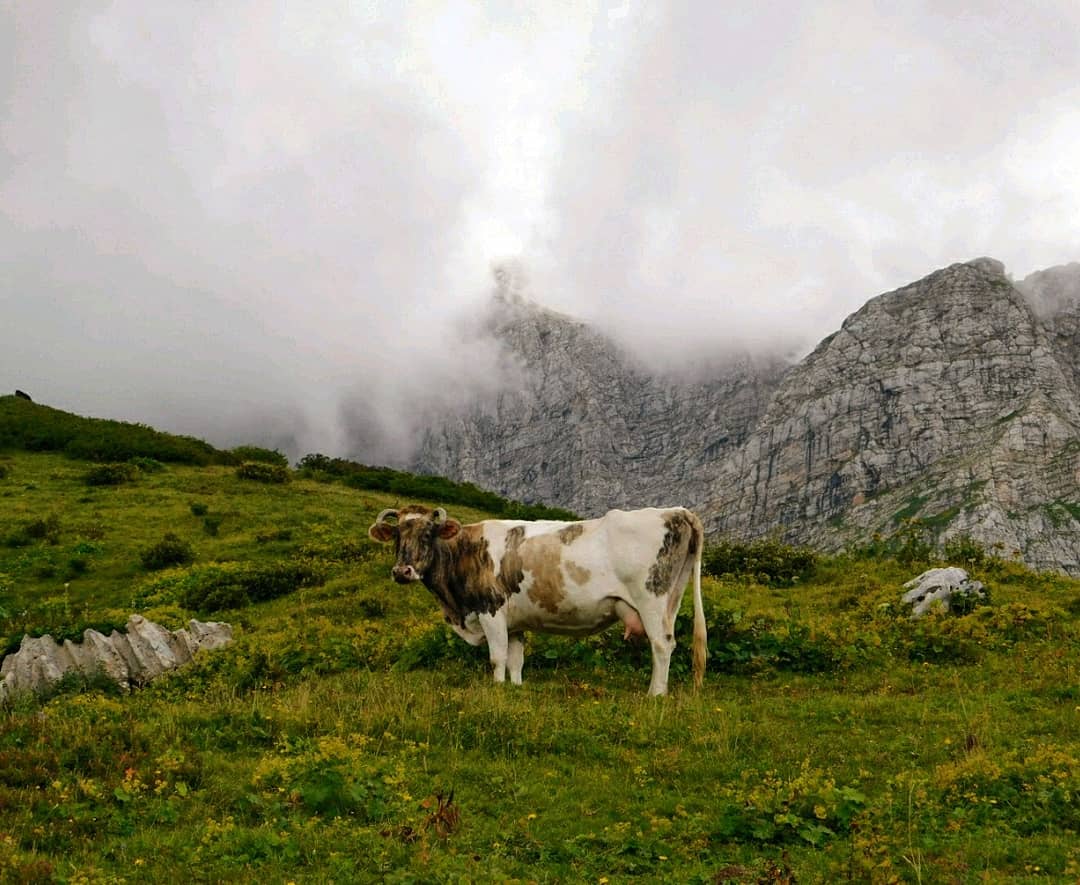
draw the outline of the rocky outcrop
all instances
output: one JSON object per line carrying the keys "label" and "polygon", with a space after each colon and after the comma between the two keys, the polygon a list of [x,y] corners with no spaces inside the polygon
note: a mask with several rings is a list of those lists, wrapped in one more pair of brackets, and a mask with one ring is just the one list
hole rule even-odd
{"label": "rocky outcrop", "polygon": [[704,515],[711,530],[751,537],[779,532],[788,540],[830,549],[896,530],[908,519],[918,518],[942,540],[964,533],[1010,556],[1016,550],[1031,566],[1080,572],[1080,405],[1068,360],[1026,298],[1005,278],[1001,264],[986,259],[947,267],[911,285],[871,300],[784,378],[753,434],[716,477]]}
{"label": "rocky outcrop", "polygon": [[758,420],[785,364],[744,355],[728,360],[707,379],[651,373],[609,339],[583,323],[523,299],[502,278],[486,319],[486,329],[504,345],[520,379],[515,386],[433,424],[424,437],[411,469],[476,483],[513,499],[562,506],[584,515],[599,515],[614,507],[699,503],[705,490],[704,479],[745,440]]}
{"label": "rocky outcrop", "polygon": [[1075,389],[1080,390],[1080,263],[1075,262],[1033,273],[1015,285],[1028,299],[1050,336],[1059,357],[1072,373]]}
{"label": "rocky outcrop", "polygon": [[190,663],[197,651],[218,649],[232,642],[232,628],[226,623],[190,621],[188,629],[169,631],[137,614],[129,617],[125,634],[115,630],[107,637],[95,630],[85,630],[81,644],[66,640],[59,644],[49,636],[24,637],[18,651],[5,657],[0,668],[0,701],[24,692],[41,692],[72,672],[88,676],[102,673],[125,688],[146,683],[166,672]]}
{"label": "rocky outcrop", "polygon": [[775,535],[830,550],[895,532],[913,518],[940,541],[965,533],[1005,556],[1018,555],[1033,567],[1080,573],[1080,263],[1043,271],[1014,286],[1000,261],[982,258],[948,267],[868,302],[796,366],[742,357],[728,362],[703,381],[648,373],[597,331],[566,316],[545,310],[518,297],[503,280],[488,325],[523,371],[520,385],[431,426],[413,468],[476,483],[514,498],[560,505],[591,516],[612,508],[681,503],[699,510],[709,532],[744,538]]}
{"label": "rocky outcrop", "polygon": [[956,567],[928,569],[903,585],[905,592],[901,598],[901,603],[911,607],[911,617],[916,618],[922,617],[936,605],[948,612],[964,612],[988,600],[982,582],[970,580],[968,574],[964,569]]}

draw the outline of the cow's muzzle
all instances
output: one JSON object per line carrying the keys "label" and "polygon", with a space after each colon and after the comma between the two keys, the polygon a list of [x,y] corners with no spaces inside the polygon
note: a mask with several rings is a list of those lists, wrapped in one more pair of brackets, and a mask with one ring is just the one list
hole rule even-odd
{"label": "cow's muzzle", "polygon": [[392,569],[392,577],[394,581],[400,584],[408,584],[420,580],[420,575],[412,565],[395,565]]}

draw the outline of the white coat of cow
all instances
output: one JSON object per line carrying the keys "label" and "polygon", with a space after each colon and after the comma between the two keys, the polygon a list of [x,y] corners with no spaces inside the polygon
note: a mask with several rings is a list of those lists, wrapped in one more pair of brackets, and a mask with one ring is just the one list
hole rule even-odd
{"label": "white coat of cow", "polygon": [[688,582],[694,580],[693,670],[696,687],[702,683],[706,653],[706,631],[700,581],[703,530],[697,515],[682,507],[611,511],[602,517],[578,522],[495,520],[463,525],[440,509],[411,505],[399,510],[384,510],[369,530],[369,536],[382,543],[394,541],[397,557],[391,576],[399,583],[422,582],[440,603],[447,623],[469,644],[487,643],[495,681],[521,683],[525,630],[583,635],[599,632],[620,619],[625,625],[625,637],[647,636],[652,652],[651,695],[666,694],[676,617]]}

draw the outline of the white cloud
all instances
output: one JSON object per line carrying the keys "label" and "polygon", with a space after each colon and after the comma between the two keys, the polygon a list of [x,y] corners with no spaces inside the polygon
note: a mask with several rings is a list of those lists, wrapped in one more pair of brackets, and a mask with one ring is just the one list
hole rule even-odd
{"label": "white cloud", "polygon": [[488,290],[491,261],[519,253],[540,299],[592,320],[660,363],[741,346],[809,348],[867,298],[955,261],[989,253],[1019,275],[1078,256],[1077,83],[1080,79],[1080,8],[1065,0],[1021,9],[1014,4],[882,3],[641,4],[600,0],[535,4],[501,2],[162,4],[81,2],[0,6],[0,54],[13,76],[0,76],[0,311],[0,388],[22,387],[54,405],[227,439],[270,438],[298,447],[382,458],[407,439],[431,404],[499,383],[497,357],[486,345],[460,342],[456,320],[475,311]]}

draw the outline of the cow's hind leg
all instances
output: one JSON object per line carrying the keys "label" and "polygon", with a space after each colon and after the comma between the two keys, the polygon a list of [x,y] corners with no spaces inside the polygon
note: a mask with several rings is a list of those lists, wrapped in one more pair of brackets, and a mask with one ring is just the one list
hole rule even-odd
{"label": "cow's hind leg", "polygon": [[676,645],[671,624],[661,610],[642,614],[642,623],[649,640],[652,654],[652,675],[649,690],[650,695],[666,695],[671,656]]}
{"label": "cow's hind leg", "polygon": [[522,683],[522,674],[524,654],[524,647],[523,634],[517,633],[508,635],[507,665],[511,683],[518,686]]}

